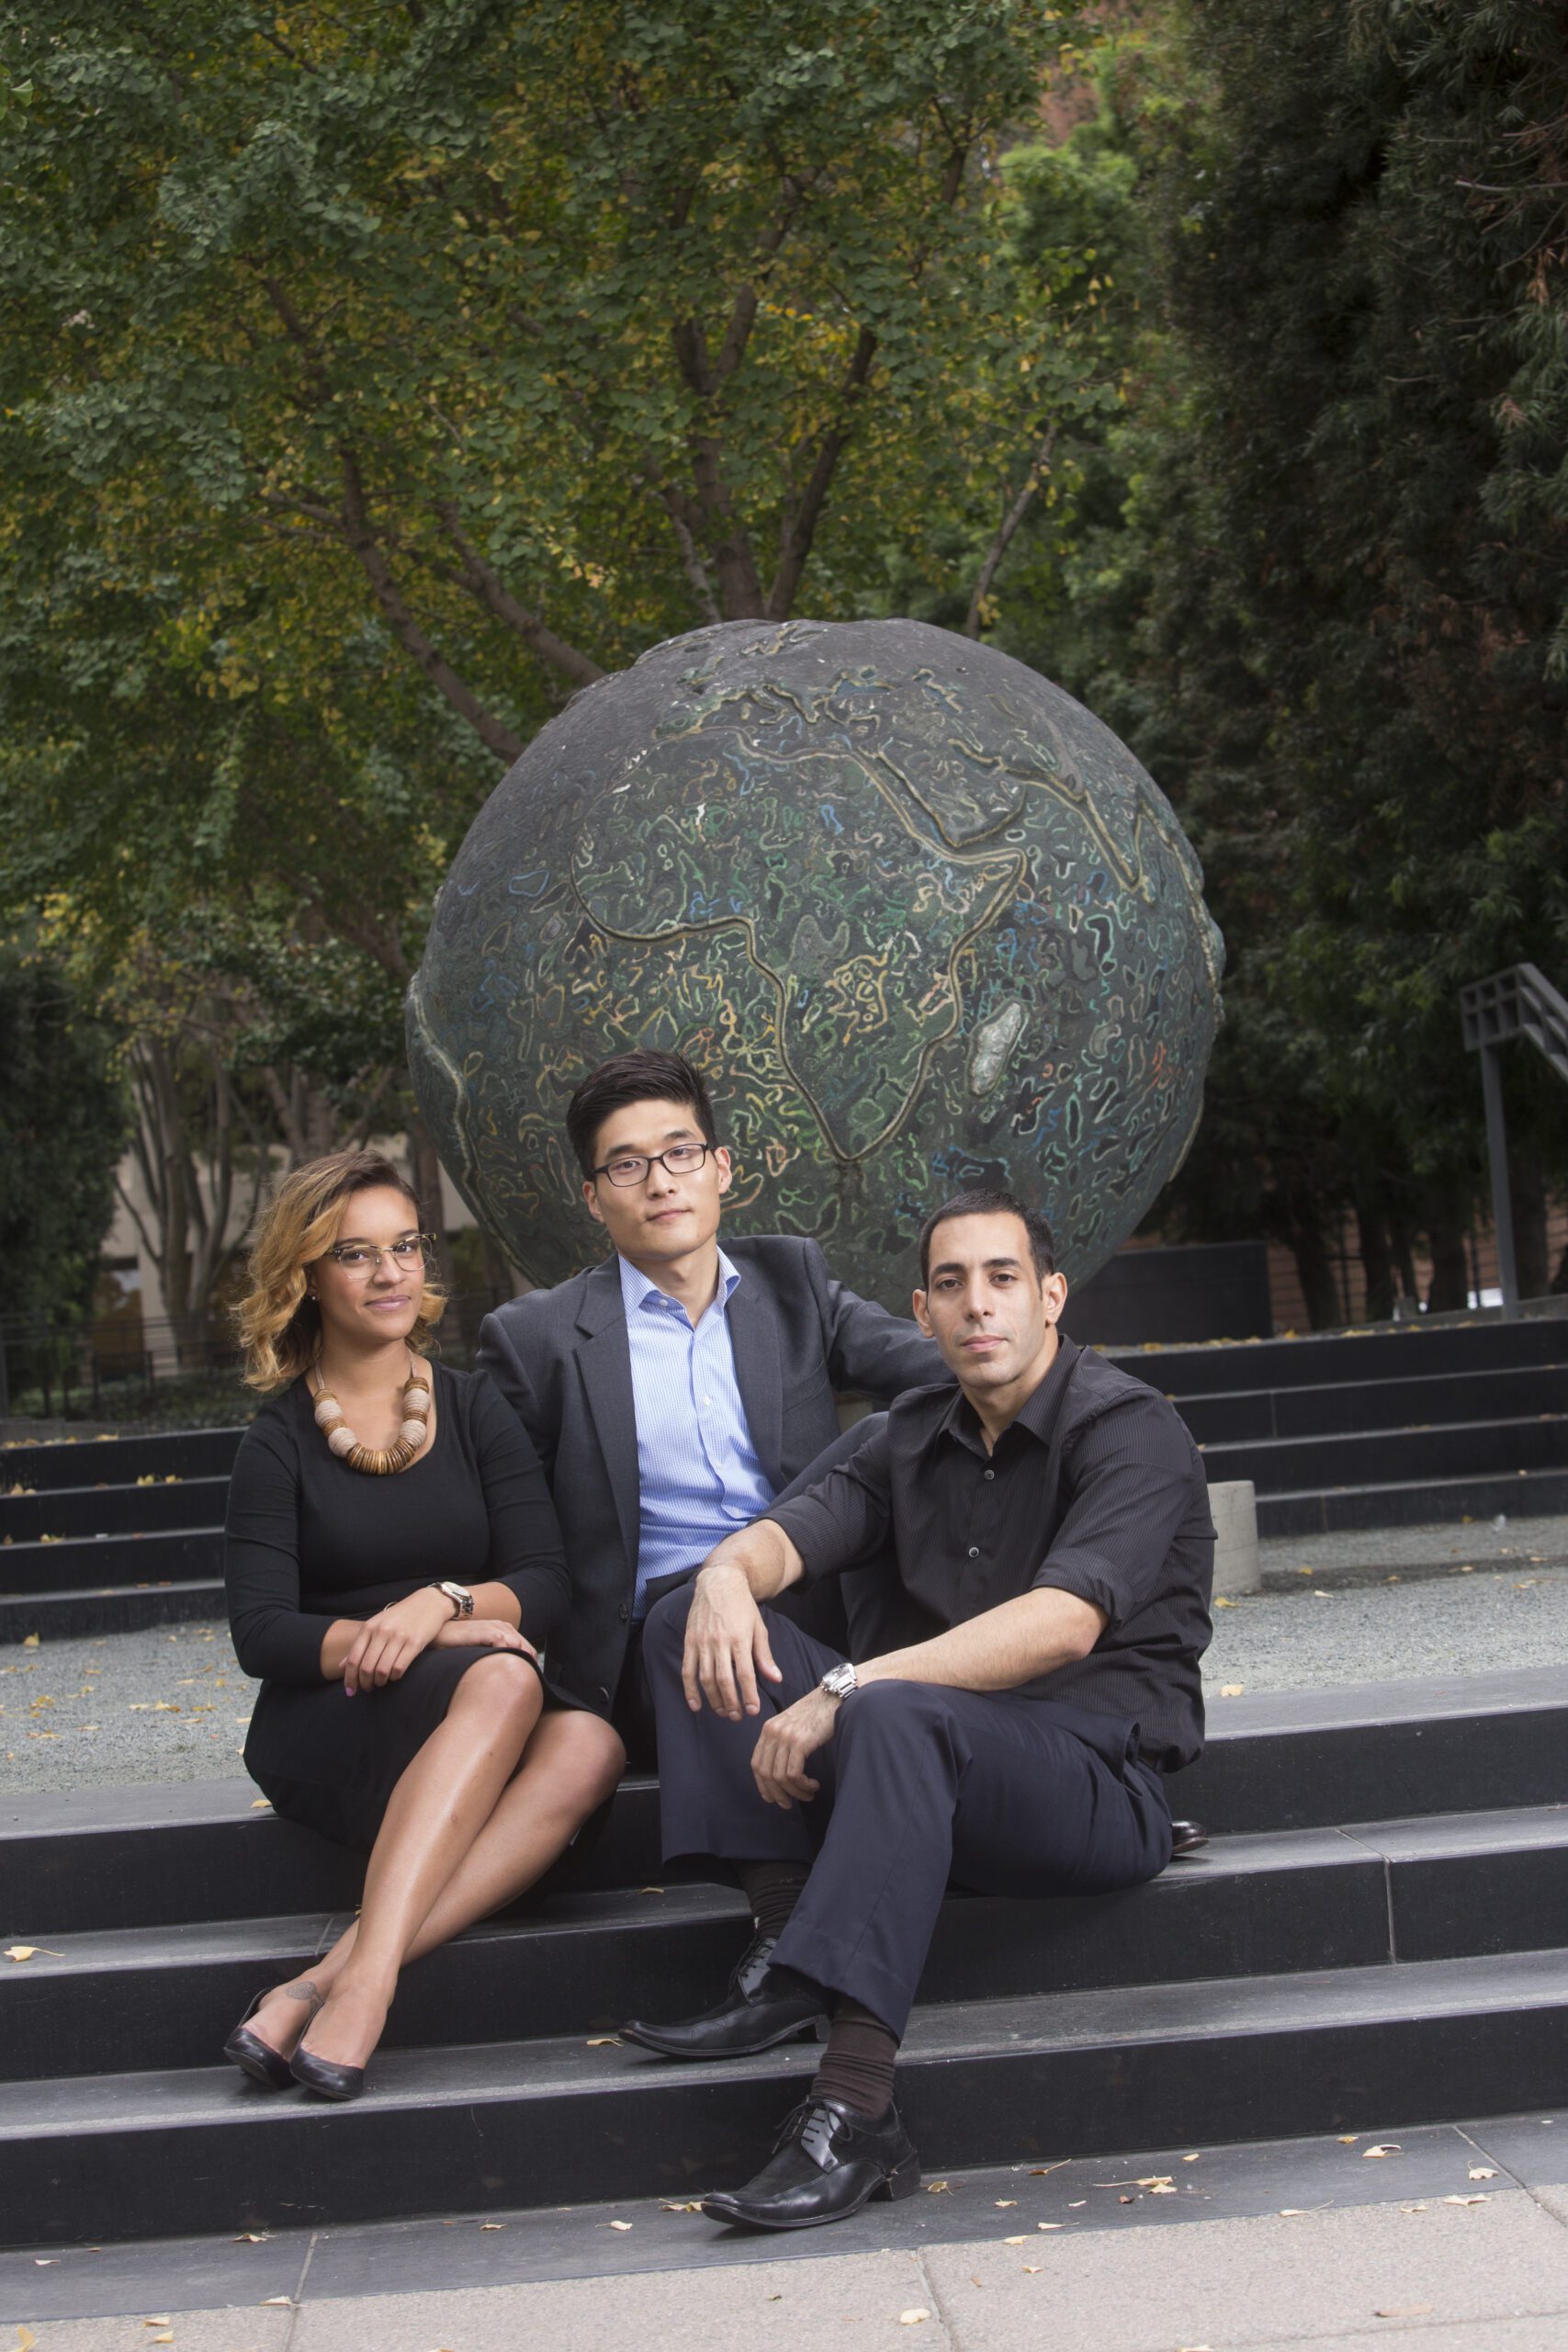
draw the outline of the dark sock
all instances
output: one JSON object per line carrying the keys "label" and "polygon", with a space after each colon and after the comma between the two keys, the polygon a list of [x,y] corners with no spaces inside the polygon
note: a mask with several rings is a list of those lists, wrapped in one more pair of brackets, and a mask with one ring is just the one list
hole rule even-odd
{"label": "dark sock", "polygon": [[750,1907],[757,1934],[776,1939],[787,1924],[808,1876],[807,1865],[793,1861],[763,1860],[735,1863],[737,1876]]}
{"label": "dark sock", "polygon": [[813,2095],[835,2097],[870,2118],[881,2118],[892,2101],[899,2039],[881,2020],[859,2004],[842,1997],[836,2005],[828,2042],[812,2085]]}

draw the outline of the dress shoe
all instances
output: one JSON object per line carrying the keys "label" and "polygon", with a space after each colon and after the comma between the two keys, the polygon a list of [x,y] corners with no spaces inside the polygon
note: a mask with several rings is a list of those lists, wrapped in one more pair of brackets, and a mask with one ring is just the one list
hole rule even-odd
{"label": "dress shoe", "polygon": [[271,2089],[290,2089],[296,2082],[288,2060],[249,2030],[249,2021],[271,1995],[272,1987],[255,1996],[223,2045],[223,2054],[257,2084]]}
{"label": "dress shoe", "polygon": [[300,2046],[294,2052],[290,2070],[295,2082],[326,2098],[338,2101],[349,2101],[361,2097],[365,2084],[365,2067],[345,2064],[325,2059]]}
{"label": "dress shoe", "polygon": [[1172,1821],[1172,1858],[1176,1859],[1197,1851],[1210,1843],[1210,1834],[1204,1826],[1197,1821]]}
{"label": "dress shoe", "polygon": [[702,2199],[701,2211],[709,2217],[758,2229],[783,2230],[816,2226],[854,2213],[874,2198],[898,2199],[914,2194],[920,2183],[919,2160],[892,2104],[880,2118],[870,2118],[837,2098],[809,2095],[787,2118],[769,2161],[749,2185],[735,2192],[716,2192]]}
{"label": "dress shoe", "polygon": [[826,1995],[788,1971],[773,1971],[769,1964],[777,1938],[755,1936],[732,1973],[724,2000],[695,2018],[663,2025],[633,2019],[621,2026],[622,2038],[668,2056],[689,2059],[752,2055],[793,2038],[814,2032],[829,2013]]}

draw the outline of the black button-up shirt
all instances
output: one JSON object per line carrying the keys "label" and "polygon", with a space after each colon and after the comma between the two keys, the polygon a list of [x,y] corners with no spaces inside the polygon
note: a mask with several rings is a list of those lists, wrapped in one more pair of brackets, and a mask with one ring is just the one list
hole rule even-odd
{"label": "black button-up shirt", "polygon": [[812,1489],[768,1511],[798,1548],[808,1581],[840,1572],[892,1548],[903,1593],[903,1641],[927,1639],[1039,1586],[1069,1591],[1103,1611],[1107,1623],[1090,1654],[1020,1686],[1023,1692],[1137,1724],[1140,1754],[1165,1772],[1193,1762],[1203,1743],[1200,1658],[1208,1643],[1214,1535],[1202,1461],[1179,1417],[1159,1393],[1064,1338],[1046,1376],[988,1454],[979,1419],[963,1396],[947,1387],[909,1391],[890,1408],[882,1430]]}

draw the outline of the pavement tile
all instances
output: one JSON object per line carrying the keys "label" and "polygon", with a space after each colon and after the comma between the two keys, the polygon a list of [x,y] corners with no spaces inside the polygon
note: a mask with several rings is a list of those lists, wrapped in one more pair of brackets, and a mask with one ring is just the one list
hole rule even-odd
{"label": "pavement tile", "polygon": [[[285,2352],[294,2314],[292,2310],[239,2306],[221,2310],[171,2312],[121,2317],[39,2322],[26,2334],[23,2322],[9,2321],[0,2332],[2,2352],[17,2352],[36,2342],[37,2352],[148,2352],[148,2347],[168,2344],[175,2352]],[[161,2317],[165,2324],[152,2324],[153,2316]]]}
{"label": "pavement tile", "polygon": [[[1562,2352],[1566,2326],[1562,2313],[1531,2317],[1487,2320],[1481,2333],[1471,2320],[1447,2324],[1418,2317],[1381,2323],[1377,2332],[1310,2340],[1310,2352],[1373,2352],[1373,2347],[1394,2343],[1405,2346],[1405,2352]],[[1303,2337],[1280,2338],[1267,2346],[1247,2347],[1247,2352],[1300,2352]],[[1227,2346],[1217,2339],[1210,2352],[1227,2352]]]}
{"label": "pavement tile", "polygon": [[[922,2257],[957,2352],[1012,2352],[1048,2328],[1052,2352],[1170,2352],[1206,2346],[1213,2352],[1256,2352],[1290,2344],[1320,2348],[1337,2338],[1378,2333],[1380,2312],[1397,2313],[1413,2331],[1463,2324],[1471,2329],[1470,2352],[1492,2352],[1494,2319],[1568,2314],[1568,2233],[1523,2192],[1510,2191],[1471,2206],[1425,2202],[1247,2220],[1199,2222],[1177,2232],[1042,2236],[1019,2248],[997,2244],[931,2250]],[[1568,2339],[1568,2319],[1557,2318],[1554,2352]]]}
{"label": "pavement tile", "polygon": [[[919,2352],[952,2352],[952,2345],[915,2258],[890,2253],[753,2265],[739,2268],[540,2283],[511,2288],[334,2300],[304,2310],[288,2352],[501,2352],[529,2345],[567,2352],[649,2352],[651,2347],[674,2346],[684,2352],[857,2352],[860,2346],[919,2346]],[[901,2313],[927,2311],[924,2321],[900,2324]]]}

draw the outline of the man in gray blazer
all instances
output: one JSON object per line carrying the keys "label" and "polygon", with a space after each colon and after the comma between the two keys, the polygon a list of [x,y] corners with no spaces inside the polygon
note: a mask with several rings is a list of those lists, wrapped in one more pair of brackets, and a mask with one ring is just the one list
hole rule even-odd
{"label": "man in gray blazer", "polygon": [[807,1484],[869,1432],[857,1428],[840,1439],[834,1391],[855,1390],[889,1401],[908,1388],[951,1379],[936,1348],[908,1322],[851,1293],[832,1277],[816,1243],[789,1236],[752,1237],[718,1247],[721,1200],[732,1179],[702,1077],[682,1055],[644,1048],[609,1060],[580,1085],[566,1115],[589,1210],[615,1247],[610,1259],[553,1288],[526,1294],[485,1318],[477,1360],[511,1401],[545,1464],[575,1585],[572,1617],[549,1662],[567,1686],[611,1713],[638,1760],[651,1758],[653,1718],[640,1664],[640,1626],[649,1601],[786,1491]]}

